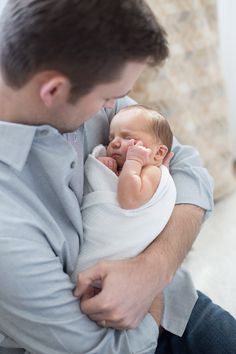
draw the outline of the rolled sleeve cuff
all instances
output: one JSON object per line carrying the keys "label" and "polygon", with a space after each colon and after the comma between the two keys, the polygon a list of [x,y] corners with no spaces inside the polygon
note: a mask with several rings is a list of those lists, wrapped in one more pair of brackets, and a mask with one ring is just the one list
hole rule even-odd
{"label": "rolled sleeve cuff", "polygon": [[189,167],[188,170],[175,169],[174,173],[172,175],[176,186],[177,192],[176,204],[192,204],[200,207],[205,210],[204,221],[208,218],[213,210],[213,181],[204,168],[199,168]]}
{"label": "rolled sleeve cuff", "polygon": [[162,320],[162,324],[163,328],[172,333],[176,335],[181,337],[184,332],[198,297],[197,293],[195,289],[190,276],[182,267],[177,272],[174,278],[170,284],[165,288],[164,293],[164,304],[165,302],[164,312]]}
{"label": "rolled sleeve cuff", "polygon": [[180,145],[176,139],[174,139],[173,149],[174,157],[171,162],[170,167],[170,172],[172,176],[176,186],[177,192],[176,204],[192,204],[200,207],[205,210],[205,220],[208,218],[213,210],[214,203],[213,200],[213,179],[209,174],[206,168],[203,167],[201,161],[199,154],[193,147],[186,145]]}

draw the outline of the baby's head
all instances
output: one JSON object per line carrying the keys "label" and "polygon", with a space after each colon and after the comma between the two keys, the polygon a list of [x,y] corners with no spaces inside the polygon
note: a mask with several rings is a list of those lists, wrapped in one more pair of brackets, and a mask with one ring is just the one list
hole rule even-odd
{"label": "baby's head", "polygon": [[162,144],[166,146],[168,150],[167,152],[171,151],[173,140],[173,134],[171,130],[170,126],[166,118],[164,118],[161,114],[154,110],[146,106],[136,104],[138,105],[128,106],[122,109],[119,113],[127,111],[133,112],[134,116],[138,117],[138,119],[142,120],[143,124],[143,129],[150,133],[157,141],[157,142]]}
{"label": "baby's head", "polygon": [[110,128],[110,142],[108,146],[108,155],[116,159],[119,166],[122,167],[125,160],[129,142],[132,138],[136,141],[140,140],[143,142],[144,146],[151,149],[155,155],[155,161],[157,166],[161,165],[167,153],[171,150],[173,138],[173,135],[168,122],[163,116],[154,110],[142,105],[133,105],[121,109],[113,119]]}

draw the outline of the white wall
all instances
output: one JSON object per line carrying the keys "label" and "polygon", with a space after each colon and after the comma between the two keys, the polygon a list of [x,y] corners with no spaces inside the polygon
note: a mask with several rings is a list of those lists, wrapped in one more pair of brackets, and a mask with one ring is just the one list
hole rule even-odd
{"label": "white wall", "polygon": [[218,9],[219,27],[220,42],[222,58],[222,62],[226,83],[226,88],[228,95],[229,103],[229,107],[230,129],[232,140],[233,150],[235,161],[236,159],[236,20],[236,0],[217,0]]}

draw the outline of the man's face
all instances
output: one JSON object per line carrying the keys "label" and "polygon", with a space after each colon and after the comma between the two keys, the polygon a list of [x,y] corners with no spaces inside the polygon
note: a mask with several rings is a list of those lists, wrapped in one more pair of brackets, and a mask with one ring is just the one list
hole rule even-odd
{"label": "man's face", "polygon": [[79,98],[75,104],[67,103],[61,107],[55,114],[55,119],[51,122],[53,126],[57,128],[59,131],[64,132],[74,131],[84,122],[95,115],[102,107],[113,108],[116,99],[126,96],[145,67],[145,63],[130,62],[124,66],[119,79],[111,83],[107,83],[95,86],[91,92]]}

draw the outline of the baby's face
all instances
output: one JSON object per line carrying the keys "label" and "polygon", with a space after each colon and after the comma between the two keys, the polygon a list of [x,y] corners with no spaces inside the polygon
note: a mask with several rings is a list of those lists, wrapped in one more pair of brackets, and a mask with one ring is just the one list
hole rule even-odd
{"label": "baby's face", "polygon": [[138,141],[142,141],[145,147],[150,148],[153,152],[154,156],[156,151],[159,145],[153,135],[149,130],[147,125],[150,123],[147,118],[142,116],[139,111],[134,108],[133,110],[122,111],[117,114],[113,119],[110,126],[110,131],[109,144],[107,150],[107,155],[115,159],[117,163],[118,167],[122,167],[125,161],[128,148],[130,144],[130,140],[133,139],[137,143]]}

